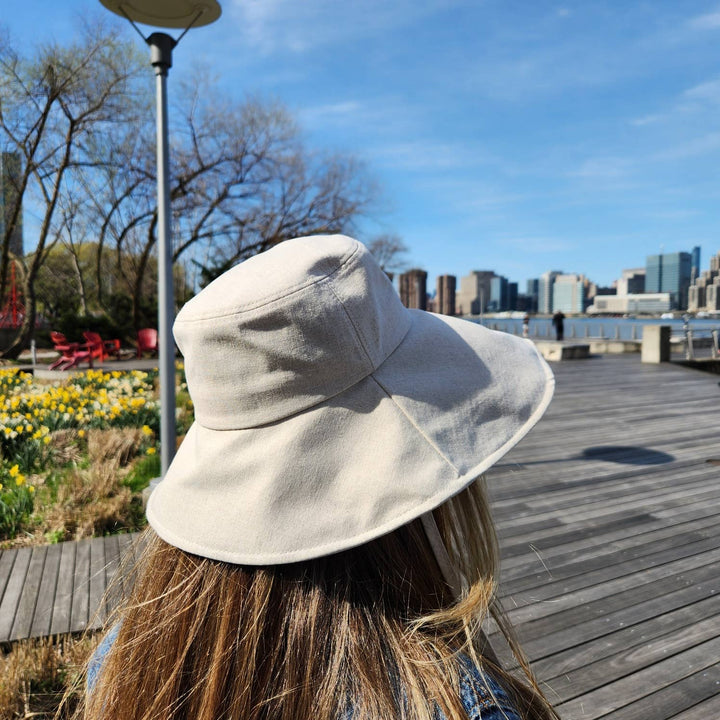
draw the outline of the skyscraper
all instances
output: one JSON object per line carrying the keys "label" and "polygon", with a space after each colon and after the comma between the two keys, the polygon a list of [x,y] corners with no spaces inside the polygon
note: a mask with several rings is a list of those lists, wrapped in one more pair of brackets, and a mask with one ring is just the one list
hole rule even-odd
{"label": "skyscraper", "polygon": [[698,246],[694,246],[691,254],[692,258],[691,263],[691,277],[693,281],[700,275],[700,256],[701,248]]}
{"label": "skyscraper", "polygon": [[[672,308],[683,310],[688,308],[688,290],[691,284],[692,266],[692,254],[687,252],[677,252],[664,254],[648,256],[646,262],[646,273],[645,292],[652,293],[670,292]],[[698,257],[699,259],[699,248],[696,248]]]}
{"label": "skyscraper", "polygon": [[469,275],[461,278],[460,287],[460,291],[456,293],[456,311],[458,315],[477,315],[486,311],[490,300],[491,290],[491,281],[495,274],[493,271],[472,271]]}
{"label": "skyscraper", "polygon": [[487,306],[489,311],[503,311],[509,309],[508,288],[508,282],[507,278],[501,276],[491,277],[490,286],[490,298]]}
{"label": "skyscraper", "polygon": [[438,277],[437,282],[437,300],[436,309],[438,313],[451,316],[455,315],[456,297],[456,278],[452,275],[443,275]]}
{"label": "skyscraper", "polygon": [[427,294],[426,290],[427,272],[419,269],[413,269],[399,275],[399,292],[401,300],[406,307],[416,309],[427,310]]}
{"label": "skyscraper", "polygon": [[572,274],[562,274],[556,276],[553,284],[552,297],[552,308],[553,312],[560,310],[564,313],[583,313],[585,309],[585,279],[582,275]]}
{"label": "skyscraper", "polygon": [[549,271],[542,274],[539,280],[538,287],[538,312],[548,314],[553,312],[553,287],[556,277],[563,274],[561,271]]}

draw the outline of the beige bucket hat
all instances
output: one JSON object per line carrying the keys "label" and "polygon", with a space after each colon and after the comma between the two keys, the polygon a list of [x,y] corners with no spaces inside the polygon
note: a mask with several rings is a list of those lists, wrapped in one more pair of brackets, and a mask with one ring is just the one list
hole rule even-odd
{"label": "beige bucket hat", "polygon": [[340,235],[292,239],[238,265],[215,280],[182,308],[173,328],[183,358],[196,418],[166,475],[150,497],[147,514],[150,525],[166,541],[188,552],[233,563],[256,565],[289,563],[333,553],[367,542],[425,514],[467,486],[515,445],[539,419],[552,398],[553,375],[530,341],[489,330],[469,321],[404,308],[392,285],[363,244]]}

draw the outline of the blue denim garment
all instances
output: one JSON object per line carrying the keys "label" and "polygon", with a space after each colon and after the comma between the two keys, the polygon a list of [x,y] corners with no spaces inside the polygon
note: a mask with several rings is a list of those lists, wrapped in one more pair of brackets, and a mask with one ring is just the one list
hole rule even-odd
{"label": "blue denim garment", "polygon": [[[462,702],[470,720],[521,720],[508,695],[493,678],[473,665],[469,658],[462,655],[460,673],[461,685],[460,690]],[[90,693],[95,686],[105,658],[117,636],[120,625],[115,625],[101,641],[90,660],[87,675],[87,689]],[[438,709],[436,713],[436,720],[446,720],[445,715]],[[345,715],[344,720],[352,720],[352,708]]]}
{"label": "blue denim garment", "polygon": [[[461,700],[470,720],[522,720],[507,694],[492,676],[482,671],[473,665],[469,658],[462,656],[461,661],[461,684],[460,688]],[[437,720],[445,720],[444,714],[438,710],[437,715]]]}
{"label": "blue denim garment", "polygon": [[114,643],[121,625],[117,624],[112,627],[99,644],[92,656],[88,664],[86,683],[87,691],[92,691],[96,683],[102,667],[105,657]]}

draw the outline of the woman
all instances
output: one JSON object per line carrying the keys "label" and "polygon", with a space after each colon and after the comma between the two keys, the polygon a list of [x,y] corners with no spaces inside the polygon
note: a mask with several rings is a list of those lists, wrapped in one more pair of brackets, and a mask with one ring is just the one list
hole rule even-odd
{"label": "woman", "polygon": [[[114,628],[91,663],[85,718],[188,718],[203,720],[449,718],[557,718],[531,676],[494,599],[497,557],[493,526],[478,478],[533,426],[551,401],[552,374],[530,343],[470,323],[405,309],[384,274],[361,243],[339,235],[290,240],[228,271],[188,303],[179,314],[173,331],[183,355],[196,418],[166,476],[151,496],[147,511],[150,529],[132,596],[118,614]],[[479,627],[490,616],[508,642],[521,672],[512,675],[501,668]]]}

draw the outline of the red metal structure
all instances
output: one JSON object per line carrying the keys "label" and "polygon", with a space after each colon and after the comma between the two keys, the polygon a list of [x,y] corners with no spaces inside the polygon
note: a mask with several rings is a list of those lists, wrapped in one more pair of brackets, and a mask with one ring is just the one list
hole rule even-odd
{"label": "red metal structure", "polygon": [[17,288],[15,266],[15,261],[10,263],[10,282],[9,295],[7,300],[0,311],[0,327],[9,328],[20,328],[25,317],[25,307],[21,300],[20,294]]}

